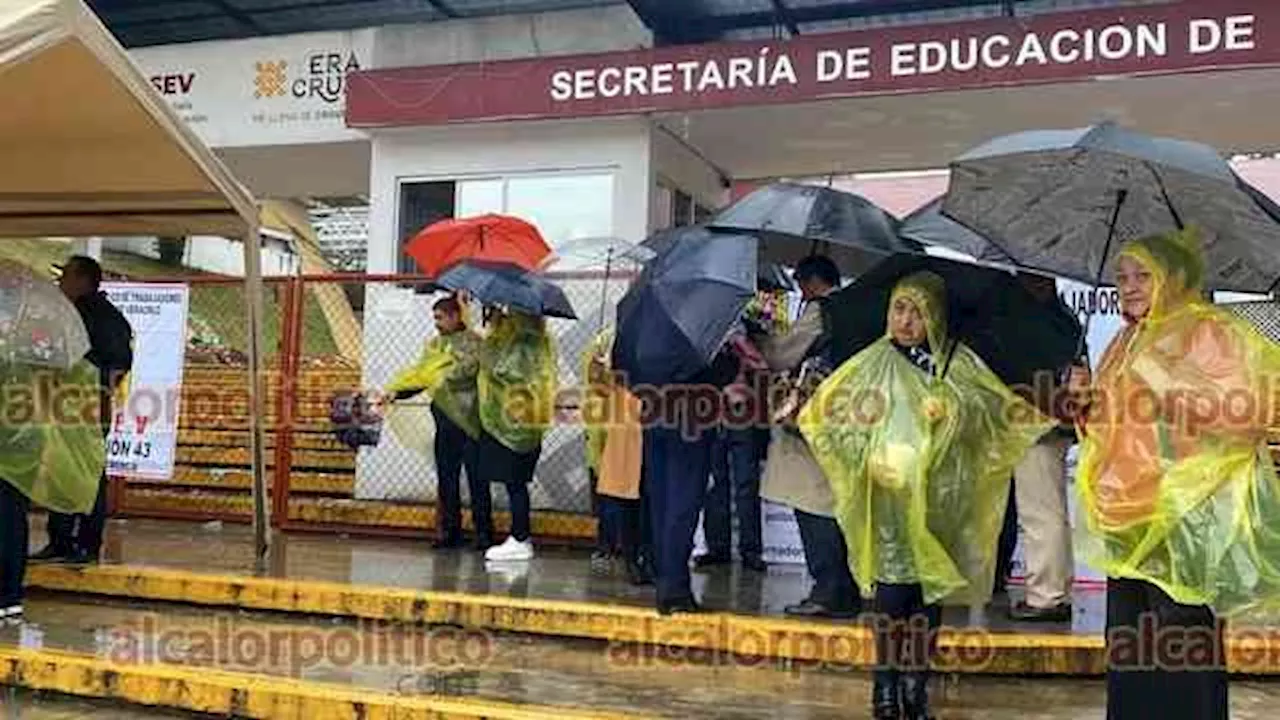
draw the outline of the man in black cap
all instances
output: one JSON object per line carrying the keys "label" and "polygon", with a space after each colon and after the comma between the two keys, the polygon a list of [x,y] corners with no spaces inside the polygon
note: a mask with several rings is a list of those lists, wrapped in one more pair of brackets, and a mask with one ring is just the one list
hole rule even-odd
{"label": "man in black cap", "polygon": [[[70,258],[63,267],[59,283],[62,292],[73,302],[80,314],[89,336],[90,348],[86,358],[100,370],[101,423],[104,441],[109,432],[112,420],[112,395],[132,367],[132,329],[127,320],[100,289],[102,270],[97,261],[89,257],[77,255]],[[44,549],[32,556],[33,560],[65,560],[75,564],[96,563],[100,553],[105,525],[106,478],[104,473],[92,513],[85,515],[69,515],[50,513],[48,524],[49,543]]]}

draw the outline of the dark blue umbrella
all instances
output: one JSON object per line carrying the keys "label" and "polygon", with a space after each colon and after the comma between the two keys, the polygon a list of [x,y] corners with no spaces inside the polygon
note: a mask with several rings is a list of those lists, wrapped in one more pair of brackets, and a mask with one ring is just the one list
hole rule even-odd
{"label": "dark blue umbrella", "polygon": [[1120,244],[1129,240],[1195,225],[1203,233],[1207,289],[1269,293],[1280,281],[1280,207],[1243,181],[1214,148],[1198,143],[1148,136],[1107,123],[1086,128],[1024,132],[997,138],[952,161],[950,183],[942,212],[991,241],[1019,265],[1097,285],[1111,272]]}
{"label": "dark blue umbrella", "polygon": [[662,385],[690,381],[710,365],[757,289],[758,241],[752,236],[718,233],[693,225],[662,233],[644,243],[659,254],[648,263],[617,307],[617,331],[613,349],[613,367],[623,373],[627,385]]}
{"label": "dark blue umbrella", "polygon": [[763,260],[793,266],[807,255],[824,254],[832,258],[845,274],[857,274],[895,252],[920,251],[918,245],[897,235],[897,219],[874,203],[858,195],[827,187],[780,182],[753,191],[714,217],[706,226],[716,230],[753,234],[762,240],[761,253]]}
{"label": "dark blue umbrella", "polygon": [[484,304],[506,306],[529,314],[574,319],[578,318],[562,289],[540,276],[512,264],[480,261],[467,261],[458,264],[443,273],[434,283],[440,287],[454,291],[465,290]]}

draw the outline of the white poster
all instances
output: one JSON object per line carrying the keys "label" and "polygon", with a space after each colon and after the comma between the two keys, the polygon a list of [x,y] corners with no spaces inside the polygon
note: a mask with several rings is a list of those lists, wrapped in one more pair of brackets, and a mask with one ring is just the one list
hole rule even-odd
{"label": "white poster", "polygon": [[189,290],[186,284],[134,283],[113,283],[102,284],[104,292],[130,323],[134,335],[132,368],[118,393],[108,443],[108,474],[159,480],[171,479],[174,467],[187,334]]}
{"label": "white poster", "polygon": [[189,127],[206,143],[216,148],[348,141],[366,138],[363,133],[345,127],[346,74],[366,67],[372,54],[372,29],[146,47],[130,51],[131,56]]}

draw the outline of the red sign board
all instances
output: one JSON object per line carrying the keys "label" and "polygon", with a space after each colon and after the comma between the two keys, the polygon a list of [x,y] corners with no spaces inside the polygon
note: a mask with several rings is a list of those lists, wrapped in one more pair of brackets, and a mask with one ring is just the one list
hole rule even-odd
{"label": "red sign board", "polygon": [[1280,0],[1184,0],[1174,3],[804,36],[789,41],[726,43],[476,64],[371,70],[349,76],[347,120],[351,128],[442,124],[447,122],[581,117],[790,103],[871,95],[1049,83],[1098,77],[1162,74],[1280,65]]}

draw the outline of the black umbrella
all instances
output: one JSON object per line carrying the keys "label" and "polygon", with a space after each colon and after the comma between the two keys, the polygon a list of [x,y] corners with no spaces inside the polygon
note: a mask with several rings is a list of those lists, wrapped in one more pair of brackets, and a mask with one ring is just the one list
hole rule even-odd
{"label": "black umbrella", "polygon": [[940,247],[962,253],[982,263],[1012,264],[1012,258],[992,242],[969,228],[942,213],[945,195],[938,197],[913,211],[900,221],[899,232],[902,237],[923,245]]}
{"label": "black umbrella", "polygon": [[1125,241],[1194,225],[1203,231],[1208,289],[1269,293],[1280,281],[1280,207],[1243,181],[1213,148],[1199,143],[1148,136],[1107,123],[1087,128],[1025,132],[998,138],[967,153],[951,163],[950,185],[942,211],[991,241],[1020,265],[1098,285],[1112,269],[1119,246]]}
{"label": "black umbrella", "polygon": [[502,305],[531,314],[571,319],[578,319],[571,304],[561,288],[538,275],[511,264],[479,261],[465,261],[454,266],[442,274],[435,282],[439,286],[452,291],[465,290],[486,305]]}
{"label": "black umbrella", "polygon": [[659,251],[657,256],[649,262],[618,305],[616,337],[613,348],[613,367],[623,372],[628,385],[663,385],[688,381],[708,367],[726,340],[729,332],[757,290],[758,242],[755,237],[712,232],[702,227],[693,226],[667,231],[644,244]]}
{"label": "black umbrella", "polygon": [[[832,295],[826,306],[831,323],[833,363],[841,362],[886,335],[890,294],[899,280],[915,272],[928,270],[940,275],[947,285],[948,337],[963,342],[975,351],[1007,385],[1033,383],[1036,371],[1061,371],[1076,357],[1082,330],[1078,322],[1055,298],[1039,302],[1014,274],[994,268],[944,258],[900,253],[889,258]],[[934,350],[949,355],[951,348]]]}
{"label": "black umbrella", "polygon": [[860,196],[831,188],[782,182],[772,184],[752,192],[718,214],[708,225],[712,229],[754,234],[762,240],[761,253],[764,260],[793,266],[806,256],[813,254],[829,255],[845,274],[857,274],[895,252],[921,251],[918,244],[898,236],[896,219],[877,205]]}

